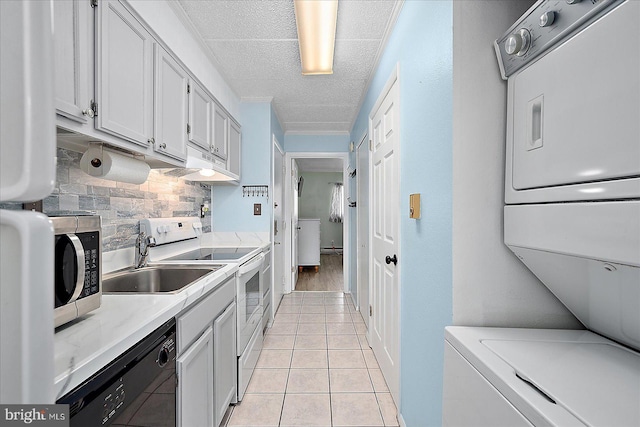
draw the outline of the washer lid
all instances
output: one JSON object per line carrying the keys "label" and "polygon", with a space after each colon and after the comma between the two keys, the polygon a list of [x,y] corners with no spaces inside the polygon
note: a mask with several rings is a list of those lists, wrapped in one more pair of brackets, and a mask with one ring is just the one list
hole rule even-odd
{"label": "washer lid", "polygon": [[549,398],[589,426],[640,426],[640,354],[614,343],[496,340],[486,339],[481,342],[512,367],[520,378],[529,382]]}

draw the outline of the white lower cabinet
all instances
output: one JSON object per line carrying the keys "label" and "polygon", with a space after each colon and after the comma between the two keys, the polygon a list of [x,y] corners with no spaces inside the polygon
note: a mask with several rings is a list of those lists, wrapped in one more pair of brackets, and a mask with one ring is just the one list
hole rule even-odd
{"label": "white lower cabinet", "polygon": [[203,426],[214,426],[214,416],[212,403],[214,399],[214,367],[213,363],[214,347],[214,336],[212,327],[208,327],[199,339],[178,357],[176,365],[176,372],[178,377],[177,400],[177,427]]}
{"label": "white lower cabinet", "polygon": [[234,301],[213,323],[214,341],[214,411],[215,425],[219,426],[223,419],[226,411],[230,404],[237,402],[237,367],[236,344],[236,305]]}
{"label": "white lower cabinet", "polygon": [[228,406],[236,401],[237,389],[236,320],[236,307],[235,298],[236,284],[234,275],[208,295],[202,298],[185,312],[177,317],[177,338],[178,344],[177,375],[178,379],[177,402],[177,423],[179,427],[218,427],[221,423]]}

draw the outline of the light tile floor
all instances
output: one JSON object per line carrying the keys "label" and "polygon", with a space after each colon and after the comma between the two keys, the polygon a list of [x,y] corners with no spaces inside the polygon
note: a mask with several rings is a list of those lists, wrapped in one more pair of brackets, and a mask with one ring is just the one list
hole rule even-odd
{"label": "light tile floor", "polygon": [[374,355],[367,342],[365,325],[359,312],[355,310],[350,298],[339,292],[294,292],[284,297],[271,328],[267,330],[261,355],[242,402],[234,407],[227,426],[238,427],[280,426],[285,427],[311,426],[332,427],[354,426],[359,427],[398,426],[396,408]]}

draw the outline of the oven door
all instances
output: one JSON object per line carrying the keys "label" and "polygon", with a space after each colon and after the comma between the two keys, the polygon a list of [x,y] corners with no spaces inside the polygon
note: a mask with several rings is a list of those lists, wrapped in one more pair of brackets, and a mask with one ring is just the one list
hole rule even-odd
{"label": "oven door", "polygon": [[261,289],[261,273],[264,259],[264,255],[260,254],[244,264],[240,266],[237,275],[237,324],[238,328],[237,351],[238,356],[241,356],[262,316]]}

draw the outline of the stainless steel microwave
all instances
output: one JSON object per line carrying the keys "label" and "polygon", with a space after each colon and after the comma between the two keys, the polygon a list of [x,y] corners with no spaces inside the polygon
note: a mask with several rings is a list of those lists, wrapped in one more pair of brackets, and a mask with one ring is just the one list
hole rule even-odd
{"label": "stainless steel microwave", "polygon": [[53,224],[55,236],[55,254],[54,259],[55,293],[55,328],[100,307],[102,291],[101,266],[102,255],[101,242],[101,216],[65,216],[49,218]]}

